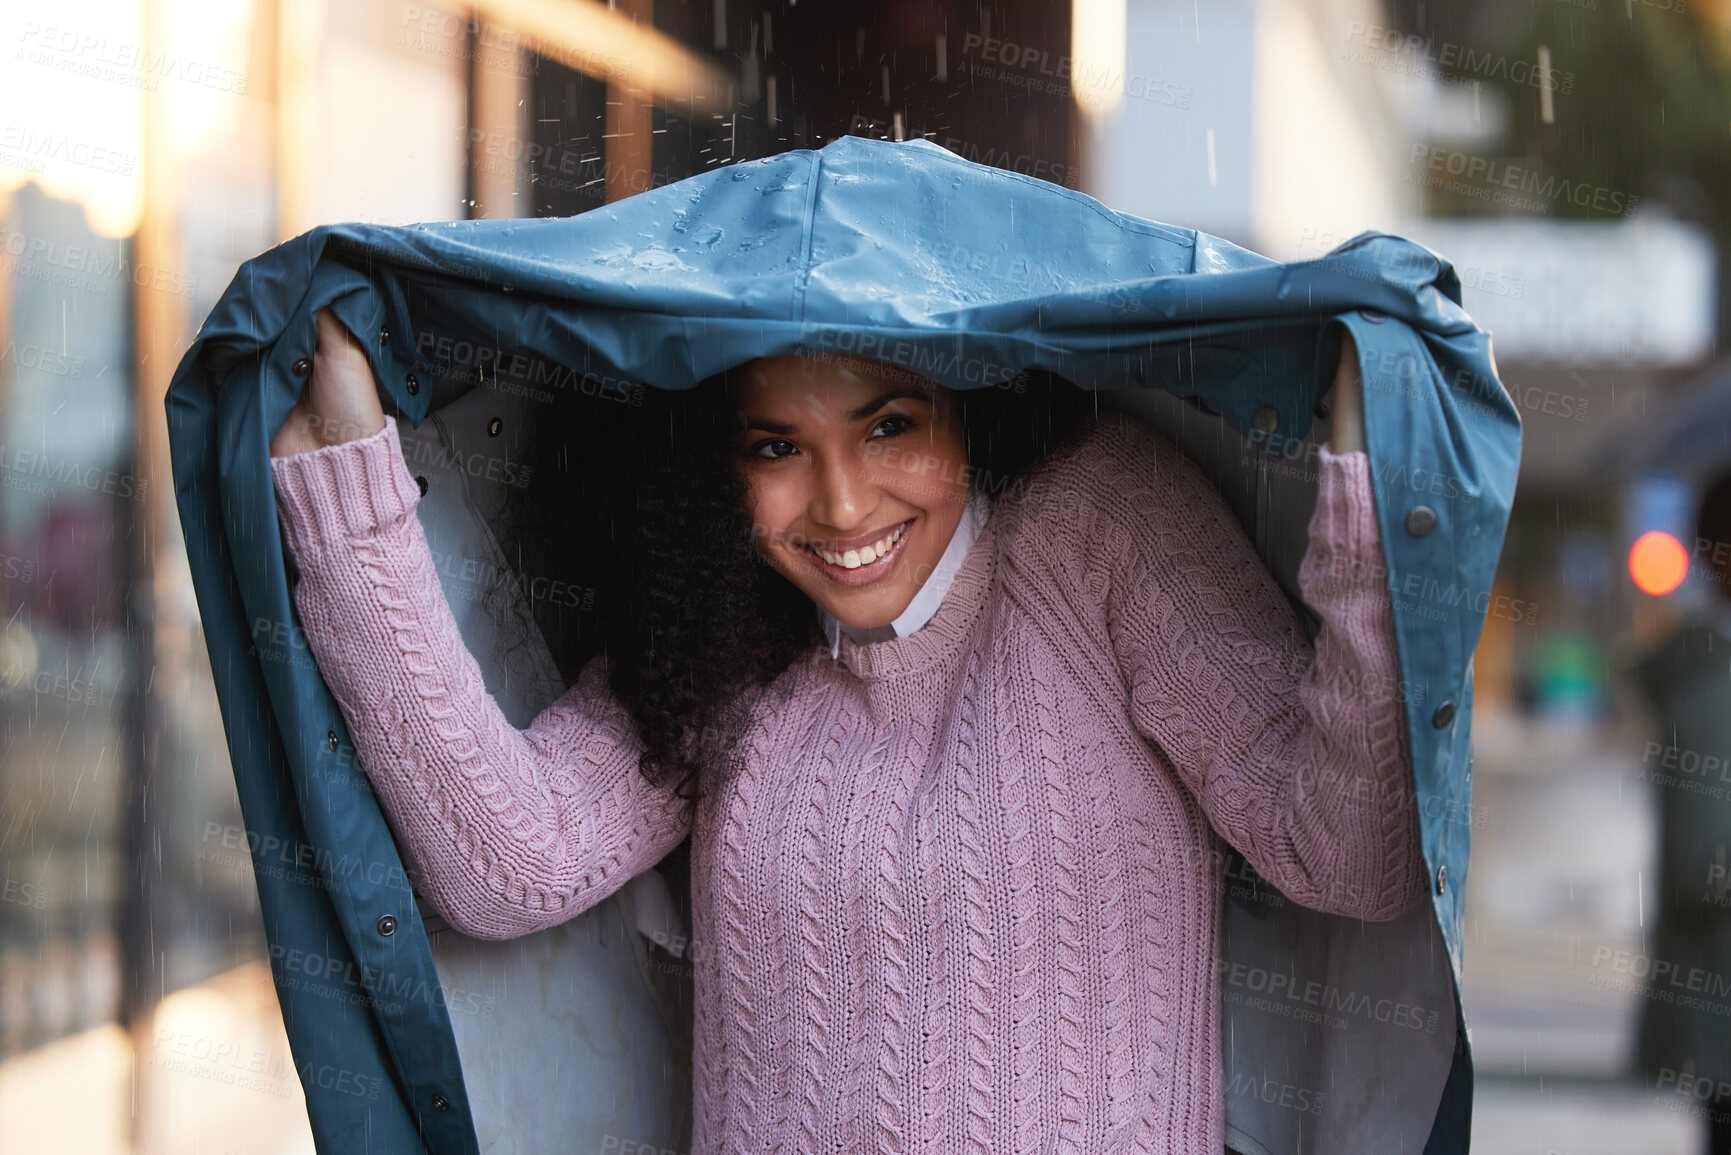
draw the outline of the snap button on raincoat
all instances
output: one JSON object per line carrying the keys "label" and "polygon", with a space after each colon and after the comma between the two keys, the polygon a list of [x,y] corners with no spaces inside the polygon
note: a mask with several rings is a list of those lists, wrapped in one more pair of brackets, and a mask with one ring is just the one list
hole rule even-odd
{"label": "snap button on raincoat", "polygon": [[[1213,472],[1275,576],[1292,594],[1315,482],[1311,420],[1339,353],[1338,321],[1354,335],[1363,372],[1367,442],[1394,614],[1430,900],[1389,924],[1360,924],[1286,902],[1234,855],[1219,864],[1227,897],[1220,982],[1227,1141],[1244,1152],[1468,1150],[1471,1059],[1460,1014],[1461,904],[1469,847],[1471,664],[1516,482],[1521,422],[1496,373],[1488,337],[1461,310],[1459,280],[1446,260],[1404,239],[1366,232],[1320,259],[1280,264],[1208,235],[1124,215],[1072,190],[966,161],[927,142],[892,143],[845,137],[825,147],[722,168],[569,219],[320,227],[244,264],[176,371],[167,402],[177,500],[257,875],[272,969],[320,1151],[462,1153],[543,1149],[526,1137],[539,1125],[564,1135],[571,1150],[663,1140],[678,1085],[600,1053],[566,1068],[554,1095],[605,1132],[575,1135],[571,1119],[506,1119],[497,1066],[548,1044],[521,1031],[576,1031],[565,1017],[489,1010],[476,985],[527,956],[438,957],[338,710],[297,630],[267,446],[304,384],[294,365],[314,351],[316,310],[328,305],[363,343],[409,442],[442,422],[518,427],[552,389],[579,388],[626,405],[643,388],[680,389],[754,357],[790,352],[847,353],[891,362],[957,389],[1000,387],[1038,366],[1146,415]],[[677,1053],[623,950],[642,952],[645,901],[614,898],[564,947],[526,940],[520,951],[559,955],[583,978],[563,995],[565,1011],[635,1015],[641,1056]],[[464,557],[485,548],[489,486],[533,483],[489,462],[478,472],[449,444],[420,511]],[[489,686],[532,714],[557,688],[544,664],[530,670],[488,666]],[[555,1076],[525,1056],[517,1080]],[[557,1047],[606,1049],[586,1035]],[[484,629],[464,634],[481,660]]]}

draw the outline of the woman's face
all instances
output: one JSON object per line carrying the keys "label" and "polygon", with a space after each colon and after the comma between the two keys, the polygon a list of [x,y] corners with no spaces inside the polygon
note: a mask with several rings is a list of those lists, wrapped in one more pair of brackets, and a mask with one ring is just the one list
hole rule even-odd
{"label": "woman's face", "polygon": [[952,391],[897,367],[855,358],[785,356],[759,359],[747,365],[735,399],[745,417],[739,453],[759,552],[774,568],[842,623],[862,629],[888,625],[903,612],[938,563],[960,520],[969,489],[959,404]]}

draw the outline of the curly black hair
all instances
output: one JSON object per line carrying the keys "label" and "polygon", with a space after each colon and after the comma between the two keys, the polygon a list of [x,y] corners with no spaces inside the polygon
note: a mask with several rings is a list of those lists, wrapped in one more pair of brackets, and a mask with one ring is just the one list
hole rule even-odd
{"label": "curly black hair", "polygon": [[[822,638],[811,600],[760,558],[755,545],[733,438],[738,422],[727,373],[687,390],[644,389],[632,394],[562,390],[555,396],[529,456],[535,486],[513,491],[498,530],[518,590],[581,587],[597,592],[582,608],[564,599],[532,599],[531,610],[568,685],[591,658],[605,656],[611,691],[630,713],[644,742],[641,773],[690,797],[704,791],[723,773],[758,694]],[[1033,369],[1001,384],[959,394],[972,484],[995,496],[1006,491],[1028,466],[1063,440],[1093,407],[1092,397],[1052,373]],[[489,607],[504,626],[519,619],[499,610],[502,582],[489,594]]]}

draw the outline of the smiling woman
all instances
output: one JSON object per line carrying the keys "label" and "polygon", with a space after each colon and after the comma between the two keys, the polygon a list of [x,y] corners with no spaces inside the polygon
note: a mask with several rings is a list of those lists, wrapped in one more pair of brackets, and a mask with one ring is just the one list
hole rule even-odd
{"label": "smiling woman", "polygon": [[[691,839],[696,1149],[1219,1151],[1223,1147],[1218,976],[1222,896],[1213,864],[1226,842],[1295,903],[1361,920],[1393,920],[1426,892],[1388,593],[1376,577],[1379,533],[1362,440],[1355,348],[1345,340],[1334,390],[1337,450],[1325,447],[1302,592],[1324,622],[1314,648],[1216,490],[1159,435],[1123,418],[1073,424],[1085,396],[1061,383],[958,394],[885,365],[829,358],[769,356],[635,411],[554,414],[538,474],[569,482],[558,499],[539,493],[540,531],[507,533],[525,577],[583,558],[602,571],[596,616],[557,643],[576,683],[525,730],[513,728],[484,688],[437,584],[393,418],[379,415],[368,363],[349,341],[323,335],[302,407],[278,435],[273,471],[304,629],[418,885],[451,926],[473,938],[508,939],[567,922]],[[298,449],[300,435],[341,428],[347,439]],[[815,643],[822,619],[839,624],[828,652]]]}
{"label": "smiling woman", "polygon": [[[558,393],[530,468],[538,488],[511,493],[501,538],[531,590],[535,578],[565,579],[599,591],[587,613],[532,597],[532,608],[569,684],[597,653],[607,653],[609,684],[646,743],[644,772],[693,793],[722,776],[748,718],[741,695],[766,686],[828,633],[833,657],[842,632],[865,641],[901,636],[930,620],[966,549],[959,540],[982,525],[991,500],[1072,432],[1093,399],[1049,373],[1027,372],[1010,388],[955,392],[897,366],[849,355],[762,357],[683,392],[651,390],[641,408],[594,404],[573,390]],[[488,601],[507,637],[520,636],[521,622],[510,610],[511,581],[502,578]]]}
{"label": "smiling woman", "polygon": [[[745,416],[744,468],[748,506],[765,560],[822,609],[847,626],[866,630],[889,625],[906,609],[947,548],[961,520],[970,489],[961,407],[952,391],[927,381],[923,388],[870,363],[781,357],[757,360],[747,367],[737,400]],[[890,444],[917,453],[924,463],[913,470],[891,467],[883,450]],[[949,483],[934,486],[927,480],[934,472]]]}

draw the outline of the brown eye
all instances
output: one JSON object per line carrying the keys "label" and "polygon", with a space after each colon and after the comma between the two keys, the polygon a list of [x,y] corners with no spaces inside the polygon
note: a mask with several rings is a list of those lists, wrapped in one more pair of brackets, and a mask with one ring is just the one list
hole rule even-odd
{"label": "brown eye", "polygon": [[797,451],[793,443],[785,439],[772,439],[758,443],[752,450],[752,455],[756,457],[771,460],[776,460],[790,455]]}
{"label": "brown eye", "polygon": [[905,432],[913,427],[914,423],[911,417],[903,414],[890,414],[873,425],[872,436],[882,438],[892,437]]}

